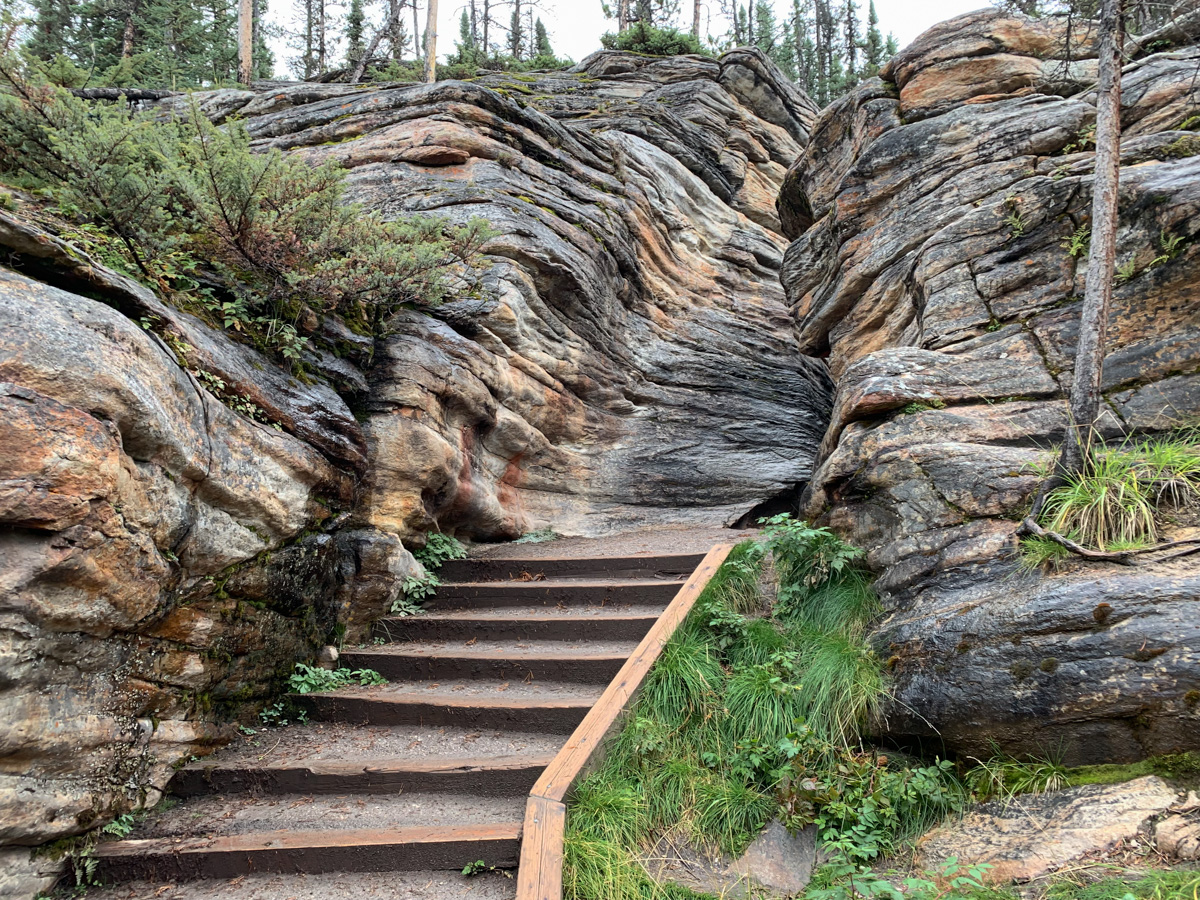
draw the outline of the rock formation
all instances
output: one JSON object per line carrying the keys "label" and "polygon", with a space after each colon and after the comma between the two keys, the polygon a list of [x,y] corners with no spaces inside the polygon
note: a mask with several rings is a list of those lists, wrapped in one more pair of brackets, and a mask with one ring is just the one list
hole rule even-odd
{"label": "rock formation", "polygon": [[[832,418],[804,504],[806,514],[823,520],[869,551],[889,613],[874,639],[895,675],[896,698],[880,727],[894,738],[976,755],[990,755],[993,741],[1009,752],[1059,753],[1071,763],[1125,760],[1197,746],[1200,725],[1200,566],[1184,561],[1156,568],[1078,565],[1059,575],[1022,572],[1014,557],[1016,530],[1063,429],[1086,261],[1081,242],[1090,213],[1092,98],[1086,93],[1096,57],[1087,29],[986,11],[941,23],[896,57],[876,78],[820,114],[805,154],[789,172],[777,207],[791,237],[782,273],[802,350],[826,358],[837,385]],[[1195,421],[1200,408],[1200,162],[1200,143],[1193,131],[1200,48],[1171,46],[1169,36],[1140,42],[1159,51],[1128,64],[1124,77],[1119,266],[1104,383],[1108,432],[1161,430]]]}
{"label": "rock formation", "polygon": [[786,243],[773,204],[788,166],[804,148],[816,110],[758,52],[739,51],[715,60],[599,53],[573,72],[412,86],[279,85],[269,90],[191,95],[214,121],[240,114],[258,147],[338,160],[349,169],[350,198],[394,216],[420,211],[461,221],[479,215],[494,227],[483,291],[428,313],[404,313],[388,339],[373,343],[331,321],[312,323],[305,381],[198,319],[164,305],[149,290],[91,260],[25,217],[0,212],[0,564],[4,649],[0,702],[0,840],[7,865],[28,852],[10,849],[74,835],[157,797],[173,763],[223,738],[231,715],[268,696],[296,661],[343,632],[353,637],[389,607],[414,562],[404,547],[435,527],[469,538],[505,538],[545,526],[573,534],[682,519],[721,523],[779,495],[793,498],[808,473],[829,413],[831,386],[824,365],[797,352],[778,276]]}

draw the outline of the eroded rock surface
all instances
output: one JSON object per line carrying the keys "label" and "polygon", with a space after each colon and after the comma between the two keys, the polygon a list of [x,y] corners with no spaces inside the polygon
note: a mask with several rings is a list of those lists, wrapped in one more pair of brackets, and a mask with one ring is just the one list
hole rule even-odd
{"label": "eroded rock surface", "polygon": [[[804,509],[868,549],[890,612],[875,638],[896,679],[896,700],[879,726],[894,737],[986,756],[993,740],[1010,752],[1062,752],[1070,762],[1122,760],[1197,746],[1200,741],[1200,568],[1194,562],[1149,570],[1081,565],[1055,576],[1018,571],[1014,533],[1063,430],[1086,265],[1086,227],[1090,214],[1094,98],[1085,92],[1093,56],[1088,29],[985,11],[942,23],[900,54],[881,75],[820,114],[805,154],[790,170],[777,209],[793,241],[782,274],[803,350],[826,357],[837,384],[833,413]],[[1126,67],[1118,263],[1127,274],[1116,286],[1105,373],[1106,431],[1163,430],[1193,421],[1200,408],[1200,158],[1195,134],[1178,130],[1196,107],[1196,49],[1165,41]]]}
{"label": "eroded rock surface", "polygon": [[1097,858],[1135,836],[1155,818],[1175,804],[1179,794],[1163,780],[1150,775],[1123,784],[1086,786],[1038,795],[1020,795],[1007,802],[993,801],[969,812],[959,821],[945,824],[923,838],[919,848],[919,863],[926,868],[940,867],[952,856],[963,866],[985,863],[992,866],[985,877],[998,882],[1028,882],[1056,871],[1083,857]]}
{"label": "eroded rock surface", "polygon": [[607,51],[591,57],[573,72],[365,90],[342,85],[298,86],[234,99],[258,148],[278,147],[316,160],[335,159],[349,170],[350,197],[390,216],[418,211],[462,221],[481,216],[499,233],[485,248],[490,264],[483,298],[450,302],[430,316],[415,312],[397,321],[396,334],[376,348],[365,425],[373,465],[358,520],[407,537],[436,526],[465,537],[504,538],[548,526],[565,533],[596,534],[632,524],[691,521],[701,525],[735,518],[804,481],[828,414],[829,383],[823,366],[797,353],[777,277],[786,243],[773,205],[787,167],[803,149],[816,110],[757,51],[735,51],[717,60],[683,57],[658,60]]}

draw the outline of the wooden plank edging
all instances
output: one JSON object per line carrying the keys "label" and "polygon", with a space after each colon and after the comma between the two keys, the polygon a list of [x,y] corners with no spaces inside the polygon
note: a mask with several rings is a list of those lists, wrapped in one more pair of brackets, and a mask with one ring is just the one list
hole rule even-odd
{"label": "wooden plank edging", "polygon": [[561,900],[563,851],[566,811],[565,798],[573,787],[602,761],[605,742],[616,731],[631,707],[645,679],[667,643],[691,611],[702,591],[733,549],[732,543],[713,547],[688,579],[554,759],[542,774],[530,792],[523,831],[516,900]]}

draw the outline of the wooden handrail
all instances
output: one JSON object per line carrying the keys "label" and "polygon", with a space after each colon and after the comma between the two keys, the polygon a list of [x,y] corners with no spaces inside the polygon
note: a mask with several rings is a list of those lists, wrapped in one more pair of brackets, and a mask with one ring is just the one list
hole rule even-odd
{"label": "wooden handrail", "polygon": [[527,804],[522,837],[520,863],[517,879],[517,900],[562,900],[562,871],[566,814],[565,798],[573,787],[602,761],[607,738],[614,734],[631,707],[645,679],[667,643],[689,614],[700,594],[733,549],[732,543],[711,549],[643,639],[598,700],[532,788]]}

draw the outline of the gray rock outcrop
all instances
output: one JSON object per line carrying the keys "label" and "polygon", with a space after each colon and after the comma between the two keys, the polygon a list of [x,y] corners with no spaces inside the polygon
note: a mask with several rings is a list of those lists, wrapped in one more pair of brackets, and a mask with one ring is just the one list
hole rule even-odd
{"label": "gray rock outcrop", "polygon": [[[1086,263],[1084,228],[1090,215],[1094,99],[1085,92],[1094,53],[1087,30],[985,10],[938,25],[901,53],[873,80],[820,114],[805,154],[790,171],[778,205],[782,221],[796,239],[786,253],[783,275],[802,350],[826,357],[838,387],[804,510],[868,549],[889,611],[874,640],[895,675],[896,698],[879,727],[895,739],[976,755],[991,755],[992,741],[1011,753],[1061,753],[1069,763],[1126,760],[1198,746],[1200,730],[1200,567],[1188,560],[1152,569],[1078,564],[1057,575],[1020,571],[1014,534],[1063,429]],[[1160,50],[1126,66],[1118,261],[1128,274],[1116,286],[1104,386],[1108,432],[1167,429],[1194,421],[1200,410],[1200,172],[1200,141],[1183,127],[1195,108],[1198,50],[1145,41]]]}

